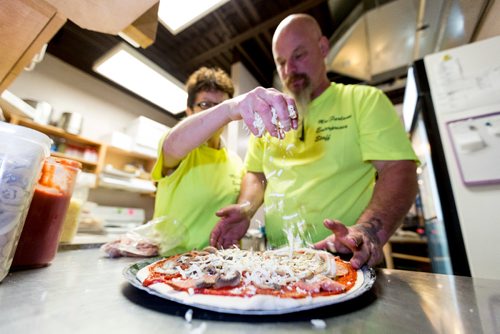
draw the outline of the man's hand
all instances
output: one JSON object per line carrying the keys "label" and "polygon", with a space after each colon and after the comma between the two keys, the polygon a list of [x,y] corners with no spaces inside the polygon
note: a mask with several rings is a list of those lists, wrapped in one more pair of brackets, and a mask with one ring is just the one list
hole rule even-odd
{"label": "man's hand", "polygon": [[353,253],[353,255],[350,261],[352,265],[355,269],[360,269],[365,263],[369,266],[374,266],[383,261],[383,246],[376,234],[382,229],[382,222],[376,220],[347,227],[339,221],[335,220],[325,219],[323,224],[334,233],[332,235],[319,242],[313,246],[317,249],[326,249],[330,251],[345,254]]}
{"label": "man's hand", "polygon": [[215,247],[220,248],[228,248],[238,243],[238,241],[242,239],[247,231],[250,224],[250,220],[245,205],[234,204],[224,208],[215,213],[216,215],[221,218],[212,231],[210,237],[210,244]]}
{"label": "man's hand", "polygon": [[251,91],[226,101],[220,104],[229,106],[229,118],[232,120],[242,120],[251,132],[257,137],[261,137],[266,130],[272,136],[279,138],[284,138],[286,132],[298,128],[298,114],[295,102],[290,96],[284,94],[273,88],[269,88],[257,87]]}

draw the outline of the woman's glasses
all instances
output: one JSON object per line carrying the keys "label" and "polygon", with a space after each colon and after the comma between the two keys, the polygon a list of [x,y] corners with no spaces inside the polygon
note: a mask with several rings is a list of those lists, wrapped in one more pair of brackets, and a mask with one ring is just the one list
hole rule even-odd
{"label": "woman's glasses", "polygon": [[219,104],[219,102],[203,101],[200,102],[195,104],[195,106],[199,107],[200,109],[205,110],[215,106]]}

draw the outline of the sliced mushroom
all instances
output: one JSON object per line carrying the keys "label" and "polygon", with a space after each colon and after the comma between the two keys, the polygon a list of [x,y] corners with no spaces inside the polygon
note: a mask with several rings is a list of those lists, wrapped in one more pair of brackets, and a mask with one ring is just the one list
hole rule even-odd
{"label": "sliced mushroom", "polygon": [[285,270],[281,269],[276,269],[276,274],[280,276],[285,276],[287,273]]}
{"label": "sliced mushroom", "polygon": [[176,261],[167,261],[163,263],[163,264],[159,269],[158,271],[166,275],[174,275],[178,273],[178,269],[176,268],[178,265]]}
{"label": "sliced mushroom", "polygon": [[327,252],[321,252],[317,254],[316,259],[317,259],[319,263],[317,267],[314,271],[315,274],[329,274],[333,269],[333,273],[335,270],[335,257],[331,254]]}
{"label": "sliced mushroom", "polygon": [[270,282],[260,283],[254,282],[254,284],[257,288],[262,289],[280,290],[281,288],[281,286],[279,284],[275,283],[268,283]]}
{"label": "sliced mushroom", "polygon": [[342,262],[337,262],[336,265],[336,276],[344,276],[348,274],[349,273],[349,269],[348,269],[346,264]]}
{"label": "sliced mushroom", "polygon": [[209,265],[203,269],[203,272],[208,274],[211,275],[216,275],[218,273],[217,268],[213,265]]}
{"label": "sliced mushroom", "polygon": [[198,257],[202,256],[206,256],[210,254],[208,251],[202,250],[200,251],[193,251],[195,252],[195,256]]}
{"label": "sliced mushroom", "polygon": [[224,275],[223,273],[216,278],[214,287],[217,289],[219,288],[230,287],[234,287],[240,284],[241,278],[241,273],[238,271],[233,271],[229,273]]}
{"label": "sliced mushroom", "polygon": [[202,250],[211,254],[215,254],[219,251],[214,247],[212,246],[208,246],[206,247]]}
{"label": "sliced mushroom", "polygon": [[297,276],[301,279],[310,279],[314,277],[314,273],[310,270],[306,270]]}
{"label": "sliced mushroom", "polygon": [[217,276],[215,275],[205,275],[199,279],[195,281],[195,284],[196,288],[209,288],[214,286],[216,282]]}

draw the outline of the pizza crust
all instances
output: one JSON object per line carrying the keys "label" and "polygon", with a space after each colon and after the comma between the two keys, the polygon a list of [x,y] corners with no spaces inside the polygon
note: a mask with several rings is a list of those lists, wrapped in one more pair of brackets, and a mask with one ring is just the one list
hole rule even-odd
{"label": "pizza crust", "polygon": [[[221,309],[247,311],[261,311],[294,309],[306,306],[318,306],[332,304],[339,300],[344,299],[346,295],[353,294],[364,284],[364,276],[362,270],[357,270],[357,279],[353,287],[345,293],[335,295],[300,298],[282,298],[270,295],[238,296],[195,294],[190,294],[185,291],[179,291],[174,289],[167,284],[163,283],[155,283],[148,286],[148,289],[152,289],[167,299],[175,301],[186,305],[197,306],[202,308],[206,306]],[[138,271],[136,277],[142,284],[149,274],[150,265],[143,268]]]}

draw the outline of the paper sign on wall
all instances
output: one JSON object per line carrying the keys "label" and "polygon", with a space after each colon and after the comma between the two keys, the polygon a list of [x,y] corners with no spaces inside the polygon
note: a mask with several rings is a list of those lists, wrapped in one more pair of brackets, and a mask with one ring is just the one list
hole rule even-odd
{"label": "paper sign on wall", "polygon": [[447,127],[463,182],[467,185],[483,185],[487,184],[500,183],[500,112],[497,112],[448,122]]}

